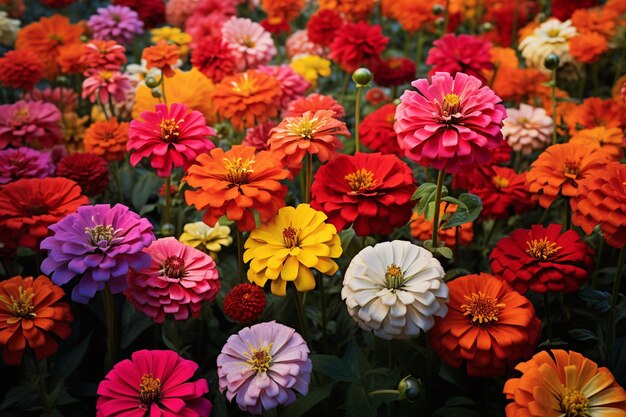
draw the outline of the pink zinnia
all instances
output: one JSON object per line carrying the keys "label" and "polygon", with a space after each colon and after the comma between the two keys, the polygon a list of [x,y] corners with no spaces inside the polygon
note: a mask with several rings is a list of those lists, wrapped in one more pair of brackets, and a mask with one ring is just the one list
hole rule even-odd
{"label": "pink zinnia", "polygon": [[206,379],[190,380],[198,369],[198,365],[193,361],[182,358],[175,352],[167,350],[143,350],[132,353],[132,359],[124,360],[116,364],[99,385],[97,392],[99,396],[96,405],[96,417],[115,417],[119,416],[130,417],[159,416],[209,417],[213,405],[203,395],[209,392]]}
{"label": "pink zinnia", "polygon": [[261,25],[246,18],[241,18],[233,17],[222,26],[222,37],[231,47],[237,63],[239,71],[243,71],[256,68],[260,65],[268,64],[276,54],[276,49],[271,34],[264,29]]}
{"label": "pink zinnia", "polygon": [[277,122],[271,120],[260,124],[248,129],[242,143],[244,145],[256,147],[257,151],[263,151],[269,149],[267,142],[270,136],[270,132],[273,128],[277,126]]}
{"label": "pink zinnia", "polygon": [[434,47],[429,52],[426,63],[432,66],[429,75],[431,76],[438,72],[447,72],[453,76],[459,72],[473,76],[479,79],[484,83],[486,81],[482,71],[494,69],[491,60],[491,42],[474,35],[462,35],[446,34],[441,38],[433,42]]}
{"label": "pink zinnia", "polygon": [[308,392],[312,363],[308,357],[309,351],[305,341],[294,329],[273,321],[258,324],[242,329],[239,333],[230,336],[217,359],[217,369],[220,391],[226,391],[225,395],[230,402],[235,398],[241,410],[248,413],[259,415],[264,410],[271,410],[280,405],[288,405],[296,400],[296,391],[305,396]]}
{"label": "pink zinnia", "polygon": [[297,55],[304,55],[308,54],[318,56],[324,56],[324,48],[320,45],[316,44],[309,40],[307,30],[298,30],[288,37],[285,45],[288,57],[292,58]]}
{"label": "pink zinnia", "polygon": [[198,318],[204,302],[210,302],[214,300],[221,287],[216,266],[212,258],[203,252],[179,242],[174,236],[157,240],[143,251],[152,257],[152,262],[149,267],[136,271],[131,271],[128,277],[128,289],[125,293],[126,297],[137,309],[153,319],[157,323],[163,323],[166,314],[172,314],[176,320],[187,320],[190,316]]}
{"label": "pink zinnia", "polygon": [[281,110],[286,110],[288,105],[296,99],[303,97],[309,87],[312,85],[297,73],[288,65],[282,65],[280,66],[263,66],[259,67],[260,71],[272,76],[278,80],[280,84],[282,92],[282,96],[280,98],[280,106]]}
{"label": "pink zinnia", "polygon": [[36,88],[23,96],[25,101],[40,101],[53,104],[59,109],[61,113],[66,113],[75,111],[78,103],[78,95],[72,88],[58,87],[53,88],[47,87],[42,90]]}
{"label": "pink zinnia", "polygon": [[114,41],[108,40],[94,40],[86,45],[85,54],[82,58],[83,61],[89,69],[118,71],[127,61],[127,58],[125,54],[126,50],[124,46],[118,44]]}
{"label": "pink zinnia", "polygon": [[95,103],[98,99],[102,103],[108,103],[110,98],[117,102],[122,102],[126,100],[127,94],[132,88],[129,77],[117,71],[105,70],[93,73],[83,81],[83,86],[82,98],[88,98],[91,103]]}
{"label": "pink zinnia", "polygon": [[152,168],[156,169],[159,176],[168,177],[174,167],[187,166],[191,164],[199,154],[207,153],[215,147],[208,136],[215,136],[215,131],[207,125],[203,114],[196,110],[189,112],[187,105],[174,103],[169,107],[165,104],[156,104],[156,112],[145,111],[140,114],[144,121],[135,120],[131,121],[127,146],[128,151],[132,153],[130,159],[131,165],[136,166],[142,158],[149,157]]}
{"label": "pink zinnia", "polygon": [[401,147],[405,150],[408,157],[421,165],[441,170],[445,169],[452,173],[460,172],[469,166],[482,164],[489,161],[493,150],[497,148],[503,140],[501,130],[506,114],[505,107],[501,104],[501,100],[488,86],[481,86],[481,80],[463,73],[457,73],[454,79],[449,73],[437,73],[432,78],[432,85],[425,79],[415,80],[412,84],[418,91],[406,90],[396,111],[396,121],[394,126]]}
{"label": "pink zinnia", "polygon": [[0,149],[5,149],[8,145],[17,146],[26,144],[31,145],[35,145],[41,148],[48,148],[60,142],[62,137],[61,126],[61,114],[57,107],[52,104],[39,101],[19,101],[13,104],[0,105]]}
{"label": "pink zinnia", "polygon": [[44,178],[53,175],[55,168],[51,158],[51,152],[40,152],[30,148],[25,147],[21,147],[16,149],[10,149],[0,150],[0,185],[15,181],[24,178]]}

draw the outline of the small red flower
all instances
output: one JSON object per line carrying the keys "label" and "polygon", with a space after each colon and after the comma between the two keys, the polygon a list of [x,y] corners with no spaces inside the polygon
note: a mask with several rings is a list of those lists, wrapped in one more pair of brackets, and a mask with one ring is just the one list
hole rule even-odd
{"label": "small red flower", "polygon": [[247,283],[235,285],[224,299],[224,312],[231,320],[244,324],[248,324],[258,319],[264,311],[266,304],[266,296],[262,288],[256,285]]}
{"label": "small red flower", "polygon": [[[526,189],[526,182],[524,174],[518,174],[512,169],[493,165],[489,167],[478,167],[476,178],[478,180],[474,185],[469,187],[469,191],[481,198],[483,206],[481,213],[485,218],[501,219],[510,217],[513,213],[520,214],[534,207],[535,203],[531,200],[531,196]],[[465,174],[457,174],[461,177]]]}
{"label": "small red flower", "polygon": [[386,154],[393,154],[401,157],[403,152],[398,143],[397,136],[394,128],[396,105],[392,103],[383,106],[366,116],[361,123],[359,127],[360,139],[362,143],[372,150]]}
{"label": "small red flower", "polygon": [[65,157],[59,162],[56,172],[57,176],[73,180],[80,186],[86,196],[95,196],[103,192],[107,187],[109,183],[109,171],[107,162],[102,158],[95,154],[87,153],[76,153]]}
{"label": "small red flower", "polygon": [[393,57],[378,62],[374,67],[373,71],[375,83],[383,87],[389,87],[398,86],[409,83],[415,79],[416,73],[416,68],[415,64],[411,59],[404,57]]}
{"label": "small red flower", "polygon": [[345,71],[351,73],[361,66],[370,66],[380,59],[381,53],[384,51],[390,39],[382,34],[382,29],[380,25],[370,25],[363,21],[356,23],[348,23],[335,33],[335,37],[330,46],[331,52],[328,57],[334,61]]}
{"label": "small red flower", "polygon": [[473,35],[460,35],[448,34],[433,42],[433,47],[429,52],[426,63],[432,66],[429,75],[433,75],[439,72],[447,72],[452,76],[460,72],[476,77],[485,83],[486,81],[483,71],[493,69],[493,65],[491,61],[491,42],[484,40],[477,36]]}
{"label": "small red flower", "polygon": [[271,17],[273,18],[268,18],[261,20],[260,24],[264,29],[270,33],[277,35],[283,32],[289,33],[291,31],[291,27],[288,21],[278,17]]}
{"label": "small red flower", "polygon": [[230,47],[221,37],[209,36],[200,40],[192,52],[191,61],[192,65],[214,82],[218,83],[225,77],[236,73],[236,64],[234,56]]}
{"label": "small red flower", "polygon": [[333,118],[341,119],[345,114],[345,110],[342,105],[335,100],[332,96],[324,95],[316,93],[312,93],[306,97],[295,100],[290,103],[284,117],[294,117],[301,116],[308,111],[314,113],[320,110],[332,110],[334,113]]}
{"label": "small red flower", "polygon": [[328,46],[333,42],[336,33],[340,28],[343,23],[341,16],[335,9],[321,9],[312,15],[307,23],[307,33],[309,40],[319,45]]}

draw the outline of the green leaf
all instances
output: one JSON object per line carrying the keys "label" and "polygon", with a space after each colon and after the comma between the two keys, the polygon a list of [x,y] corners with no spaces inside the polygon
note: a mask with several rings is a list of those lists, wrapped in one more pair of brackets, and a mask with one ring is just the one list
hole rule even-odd
{"label": "green leaf", "polygon": [[152,320],[147,316],[136,311],[134,307],[128,303],[124,303],[122,315],[121,333],[122,335],[120,342],[123,349],[125,349],[138,337],[153,324]]}
{"label": "green leaf", "polygon": [[459,196],[458,200],[462,203],[458,207],[456,212],[448,219],[443,228],[445,229],[462,225],[466,223],[474,221],[479,215],[482,208],[482,201],[478,196],[468,193],[464,193]]}
{"label": "green leaf", "polygon": [[361,241],[355,232],[353,228],[349,228],[340,232],[340,238],[343,250],[342,255],[345,259],[351,260],[357,254],[358,254],[363,247]]}
{"label": "green leaf", "polygon": [[10,388],[12,389],[5,395],[4,400],[0,406],[0,410],[5,410],[11,407],[16,406],[21,409],[25,409],[36,404],[40,396],[39,392],[35,386],[30,384]]}
{"label": "green leaf", "polygon": [[347,417],[377,417],[377,413],[376,410],[372,404],[369,396],[364,387],[359,383],[355,382],[350,385],[346,393],[346,400],[345,404]]}
{"label": "green leaf", "polygon": [[451,196],[447,196],[442,198],[442,201],[448,202],[452,204],[454,204],[460,207],[465,207],[465,203]]}
{"label": "green leaf", "polygon": [[598,337],[592,332],[590,330],[584,329],[572,329],[568,331],[570,335],[577,340],[582,341],[598,341]]}
{"label": "green leaf", "polygon": [[283,417],[299,417],[303,415],[312,408],[330,396],[334,382],[332,383],[314,387],[310,390],[306,396],[299,397],[295,402],[286,407],[282,413],[281,413]]}
{"label": "green leaf", "polygon": [[443,246],[438,248],[435,251],[436,254],[440,254],[442,256],[447,259],[452,259],[453,257],[453,253],[450,247]]}
{"label": "green leaf", "polygon": [[135,208],[139,209],[143,207],[147,202],[151,195],[154,194],[163,181],[159,177],[152,173],[143,174],[135,184],[132,190],[132,203]]}
{"label": "green leaf", "polygon": [[83,359],[89,347],[92,335],[90,332],[89,335],[83,339],[80,343],[73,348],[67,351],[57,359],[54,368],[54,372],[52,380],[54,385],[58,385],[63,383],[79,366]]}
{"label": "green leaf", "polygon": [[332,355],[319,354],[315,354],[310,356],[313,363],[313,369],[321,374],[326,376],[336,381],[353,382],[354,378],[350,370],[342,359]]}
{"label": "green leaf", "polygon": [[[425,214],[425,216],[429,221],[434,215],[434,207],[436,196],[437,185],[433,183],[425,183],[420,185],[413,195],[412,199],[419,200],[417,206],[417,214]],[[442,186],[442,195],[443,197],[447,196],[447,188],[444,186]]]}
{"label": "green leaf", "polygon": [[610,298],[611,298],[611,294],[605,291],[595,290],[587,287],[580,290],[579,293],[580,298],[589,303],[590,307],[597,312],[601,313],[605,313],[609,311],[611,307]]}

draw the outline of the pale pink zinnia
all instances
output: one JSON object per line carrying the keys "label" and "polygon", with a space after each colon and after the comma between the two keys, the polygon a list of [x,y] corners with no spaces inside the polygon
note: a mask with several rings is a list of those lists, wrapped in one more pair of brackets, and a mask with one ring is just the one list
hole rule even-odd
{"label": "pale pink zinnia", "polygon": [[506,141],[515,151],[521,152],[526,155],[530,154],[534,150],[539,150],[544,148],[550,143],[553,130],[553,121],[543,108],[536,108],[526,104],[521,104],[519,109],[511,108],[507,110],[507,118],[504,122],[502,132]]}
{"label": "pale pink zinnia", "polygon": [[482,86],[481,80],[463,73],[457,73],[454,78],[447,73],[438,73],[432,76],[432,85],[425,79],[415,80],[412,84],[418,91],[405,91],[397,108],[394,127],[401,147],[410,159],[424,166],[455,173],[474,165],[478,165],[488,162],[491,158],[493,150],[497,148],[504,139],[501,130],[506,111],[499,98],[488,86]]}
{"label": "pale pink zinnia", "polygon": [[198,317],[204,302],[210,302],[214,300],[221,287],[216,266],[212,258],[203,252],[180,242],[175,237],[169,237],[156,240],[143,251],[152,257],[152,264],[147,268],[130,272],[128,276],[128,289],[125,293],[126,297],[137,309],[153,319],[157,323],[163,323],[167,314],[172,314],[176,320],[185,320],[190,317]]}
{"label": "pale pink zinnia", "polygon": [[220,391],[225,392],[226,397],[230,402],[235,398],[241,410],[248,413],[258,415],[264,410],[271,410],[280,405],[288,405],[296,400],[296,391],[303,395],[308,393],[312,363],[308,357],[309,351],[305,341],[294,329],[273,321],[258,324],[242,329],[239,333],[230,336],[217,359],[217,369]]}
{"label": "pale pink zinnia", "polygon": [[135,120],[131,121],[129,131],[129,138],[127,144],[127,150],[131,153],[130,162],[132,166],[136,166],[142,158],[150,158],[151,167],[156,169],[159,176],[168,177],[174,167],[189,166],[199,154],[207,153],[215,147],[209,138],[216,135],[216,131],[207,125],[204,115],[198,111],[188,111],[186,104],[172,103],[169,108],[166,104],[156,104],[156,112],[145,111],[140,114],[143,121]]}
{"label": "pale pink zinnia", "polygon": [[0,105],[0,149],[4,149],[9,145],[15,146],[28,145],[33,145],[40,148],[49,148],[61,141],[62,134],[61,129],[61,113],[55,105],[39,101],[19,101],[13,104]]}
{"label": "pale pink zinnia", "polygon": [[238,70],[241,71],[257,68],[258,66],[268,64],[276,54],[276,49],[271,34],[264,29],[261,25],[247,18],[241,18],[233,17],[222,26],[222,38],[231,46],[233,53],[237,58]]}
{"label": "pale pink zinnia", "polygon": [[311,84],[300,75],[293,70],[289,65],[281,65],[279,66],[261,66],[258,68],[260,71],[272,76],[278,80],[280,84],[282,92],[282,95],[279,100],[280,102],[280,107],[282,111],[286,110],[289,104],[295,99],[302,98]]}
{"label": "pale pink zinnia", "polygon": [[288,57],[292,58],[298,55],[307,55],[323,56],[325,55],[325,51],[323,47],[310,41],[307,30],[298,30],[288,37],[285,45],[286,47]]}
{"label": "pale pink zinnia", "polygon": [[117,71],[101,70],[103,71],[94,72],[84,80],[82,86],[83,90],[82,95],[83,98],[88,98],[91,103],[95,103],[98,99],[102,103],[108,103],[110,98],[114,101],[119,102],[124,102],[127,98],[127,93],[133,89],[128,76]]}
{"label": "pale pink zinnia", "polygon": [[190,360],[186,360],[173,351],[167,350],[141,350],[133,353],[131,359],[126,359],[116,364],[100,383],[97,390],[96,417],[133,417],[160,416],[209,417],[212,407],[210,401],[203,396],[209,391],[206,379],[191,380],[198,368],[198,364]]}

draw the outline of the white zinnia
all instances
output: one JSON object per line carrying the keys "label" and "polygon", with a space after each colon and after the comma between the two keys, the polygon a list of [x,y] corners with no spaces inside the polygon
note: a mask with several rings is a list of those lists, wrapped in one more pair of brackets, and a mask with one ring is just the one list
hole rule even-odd
{"label": "white zinnia", "polygon": [[396,240],[391,242],[385,242],[365,248],[354,257],[346,271],[341,294],[346,303],[349,313],[362,329],[373,331],[376,336],[386,339],[405,339],[418,336],[421,331],[428,332],[434,325],[434,316],[444,317],[447,313],[448,287],[443,281],[444,271],[438,260],[427,250],[409,242]]}
{"label": "white zinnia", "polygon": [[534,150],[544,149],[550,143],[553,130],[553,121],[543,108],[536,108],[526,104],[521,104],[519,109],[507,109],[507,117],[504,121],[504,125],[502,131],[504,137],[511,148],[515,151],[521,152],[526,155],[530,154]]}
{"label": "white zinnia", "polygon": [[0,44],[7,46],[13,46],[15,42],[17,34],[20,28],[20,21],[15,19],[9,18],[7,13],[4,11],[0,11]]}
{"label": "white zinnia", "polygon": [[520,43],[519,48],[528,66],[538,69],[544,73],[549,74],[551,70],[546,69],[544,65],[545,58],[552,53],[556,54],[560,59],[560,67],[569,67],[573,66],[575,69],[579,65],[570,54],[569,44],[569,40],[577,34],[576,28],[572,25],[570,20],[563,22],[554,18],[548,20],[540,25],[532,34],[523,39]]}

